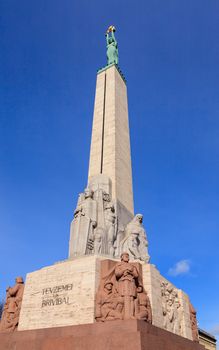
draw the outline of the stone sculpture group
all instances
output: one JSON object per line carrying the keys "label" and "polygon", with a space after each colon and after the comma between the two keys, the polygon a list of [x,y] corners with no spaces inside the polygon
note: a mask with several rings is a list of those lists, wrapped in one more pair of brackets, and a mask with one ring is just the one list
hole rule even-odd
{"label": "stone sculpture group", "polygon": [[78,203],[75,211],[74,212],[74,218],[71,225],[72,238],[73,244],[70,244],[70,257],[82,256],[88,254],[97,254],[107,255],[111,257],[119,257],[124,250],[129,253],[131,260],[137,259],[145,262],[149,262],[148,247],[146,232],[143,226],[143,216],[138,214],[124,227],[118,226],[118,216],[116,210],[116,205],[112,202],[110,193],[98,187],[94,190],[88,187],[79,196]]}
{"label": "stone sculpture group", "polygon": [[[179,300],[178,292],[171,284],[166,281],[162,281],[161,284],[162,306],[162,310],[164,318],[163,327],[167,330],[180,335],[183,336],[183,324],[182,326],[183,318],[183,313],[182,306]],[[189,314],[191,326],[192,333],[192,337],[194,341],[198,341],[198,329],[196,315],[196,311],[191,303],[189,301]]]}
{"label": "stone sculpture group", "polygon": [[118,262],[108,274],[102,278],[96,297],[96,310],[95,315],[96,321],[102,322],[119,319],[123,320],[134,319],[144,320],[152,324],[152,312],[149,298],[143,287],[140,274],[136,265],[136,264],[129,262],[129,254],[125,252],[121,256],[121,262]]}
{"label": "stone sculpture group", "polygon": [[24,288],[24,284],[23,279],[22,277],[17,277],[15,281],[16,282],[15,286],[6,288],[6,301],[4,305],[2,316],[0,324],[0,331],[8,332],[16,330],[16,329],[18,325],[21,306]]}

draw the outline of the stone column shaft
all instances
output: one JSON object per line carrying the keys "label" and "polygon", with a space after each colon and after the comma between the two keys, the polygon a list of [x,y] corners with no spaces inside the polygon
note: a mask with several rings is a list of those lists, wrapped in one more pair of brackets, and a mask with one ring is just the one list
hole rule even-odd
{"label": "stone column shaft", "polygon": [[127,99],[127,90],[126,85],[121,75],[115,65],[113,65],[98,73],[97,77],[95,101],[94,110],[90,157],[88,181],[95,175],[102,174],[109,176],[112,181],[112,199],[117,200],[124,205],[127,210],[133,215],[134,209],[133,200],[132,179],[131,158]]}

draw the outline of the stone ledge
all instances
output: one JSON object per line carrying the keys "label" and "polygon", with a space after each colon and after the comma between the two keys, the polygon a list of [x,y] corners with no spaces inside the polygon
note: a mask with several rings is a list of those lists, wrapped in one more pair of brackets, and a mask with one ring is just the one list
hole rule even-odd
{"label": "stone ledge", "polygon": [[101,350],[175,350],[204,350],[205,348],[198,343],[189,340],[166,331],[142,321],[134,320],[126,321],[111,321],[104,323],[98,323],[73,326],[61,327],[24,331],[19,331],[12,333],[0,333],[0,350],[22,350],[26,349],[31,350],[86,350],[90,349]]}

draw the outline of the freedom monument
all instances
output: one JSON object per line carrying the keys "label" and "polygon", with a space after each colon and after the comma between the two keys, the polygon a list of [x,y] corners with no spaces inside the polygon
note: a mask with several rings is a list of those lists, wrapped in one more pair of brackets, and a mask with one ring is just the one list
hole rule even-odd
{"label": "freedom monument", "polygon": [[98,71],[96,86],[88,177],[88,181],[83,192],[79,194],[70,229],[69,252],[68,259],[27,274],[24,286],[22,278],[18,277],[15,286],[7,289],[6,301],[0,326],[0,350],[16,349],[21,350],[25,348],[33,350],[66,349],[144,349],[181,350],[204,349],[198,342],[198,334],[196,312],[187,295],[162,276],[157,268],[150,261],[147,236],[143,223],[143,215],[134,213],[131,159],[126,81],[119,67],[118,45],[115,35],[115,27],[110,26],[106,32],[107,52],[107,65]]}

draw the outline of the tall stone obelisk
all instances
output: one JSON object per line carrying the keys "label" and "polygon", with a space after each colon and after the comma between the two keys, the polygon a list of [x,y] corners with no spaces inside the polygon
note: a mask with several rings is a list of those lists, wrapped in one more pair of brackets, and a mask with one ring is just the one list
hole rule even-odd
{"label": "tall stone obelisk", "polygon": [[89,181],[94,176],[101,174],[107,175],[112,180],[112,200],[117,200],[132,214],[134,213],[133,204],[132,175],[131,158],[127,98],[127,90],[125,81],[118,69],[117,65],[113,64],[102,69],[97,75],[96,91],[94,111],[90,154],[89,171]]}
{"label": "tall stone obelisk", "polygon": [[[111,25],[107,31],[106,35],[107,47],[107,65],[98,71],[97,76],[90,155],[88,178],[87,188],[80,194],[71,227],[69,249],[69,257],[72,258],[89,254],[94,254],[107,255],[111,257],[119,257],[122,249],[129,250],[127,246],[133,246],[133,257],[147,261],[149,258],[147,251],[147,241],[145,233],[142,227],[142,217],[140,214],[133,219],[134,215],[131,157],[128,113],[127,90],[125,79],[118,65],[118,45],[114,34],[115,28]],[[133,220],[136,227],[132,236],[126,229],[128,224]]]}

